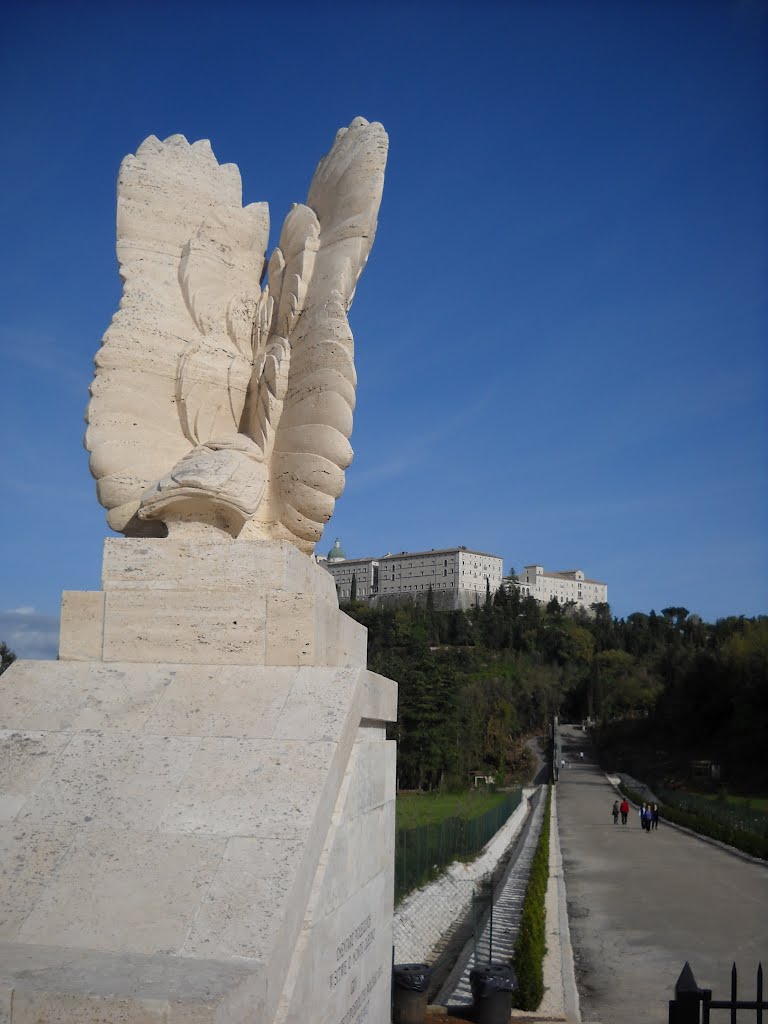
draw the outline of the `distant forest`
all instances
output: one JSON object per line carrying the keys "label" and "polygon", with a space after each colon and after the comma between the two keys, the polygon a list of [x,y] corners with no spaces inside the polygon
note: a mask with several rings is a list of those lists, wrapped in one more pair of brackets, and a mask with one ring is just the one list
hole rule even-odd
{"label": "distant forest", "polygon": [[368,628],[368,665],[372,670],[395,679],[400,685],[399,720],[391,735],[399,742],[398,777],[402,789],[465,788],[475,772],[493,775],[499,785],[512,779],[526,764],[525,738],[545,732],[555,712],[565,721],[595,720],[595,741],[616,770],[626,770],[649,782],[673,784],[685,780],[689,759],[708,759],[721,764],[724,783],[737,791],[756,793],[768,789],[768,617],[731,617],[708,624],[679,606],[615,619],[607,604],[593,605],[593,614],[553,600],[547,605],[499,589],[468,611],[435,611],[429,595],[426,604],[377,607],[356,601],[341,608]]}

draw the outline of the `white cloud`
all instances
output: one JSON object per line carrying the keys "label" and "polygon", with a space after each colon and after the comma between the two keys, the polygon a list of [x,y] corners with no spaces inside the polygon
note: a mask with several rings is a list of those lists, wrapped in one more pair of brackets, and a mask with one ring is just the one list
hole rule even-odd
{"label": "white cloud", "polygon": [[19,658],[32,659],[55,659],[58,652],[59,617],[38,612],[33,607],[21,607],[0,612],[0,637]]}

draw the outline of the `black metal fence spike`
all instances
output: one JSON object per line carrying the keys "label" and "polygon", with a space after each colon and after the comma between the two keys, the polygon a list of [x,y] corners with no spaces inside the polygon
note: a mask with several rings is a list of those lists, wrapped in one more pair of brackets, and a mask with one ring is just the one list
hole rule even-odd
{"label": "black metal fence spike", "polygon": [[688,961],[686,961],[674,989],[676,994],[692,992],[698,992],[699,988],[694,976],[692,970]]}
{"label": "black metal fence spike", "polygon": [[[757,971],[757,980],[756,989],[757,987],[756,1000],[759,1005],[763,1002],[763,976],[762,963],[759,963]],[[762,1006],[757,1006],[758,1012],[757,1018],[758,1022],[762,1021]]]}
{"label": "black metal fence spike", "polygon": [[737,1009],[736,1005],[737,999],[737,972],[736,963],[734,962],[732,967],[731,976],[731,1003],[730,1018],[731,1024],[736,1024],[737,1020]]}
{"label": "black metal fence spike", "polygon": [[730,1010],[729,1017],[731,1024],[737,1024],[737,1010],[753,1010],[756,1024],[763,1024],[764,1011],[768,1009],[768,1003],[764,999],[762,962],[758,964],[756,976],[756,998],[738,998],[737,987],[737,965],[733,963],[731,973],[730,999],[713,999],[711,989],[698,990],[690,965],[686,963],[675,987],[675,999],[669,1002],[669,1024],[710,1024],[710,1010]]}

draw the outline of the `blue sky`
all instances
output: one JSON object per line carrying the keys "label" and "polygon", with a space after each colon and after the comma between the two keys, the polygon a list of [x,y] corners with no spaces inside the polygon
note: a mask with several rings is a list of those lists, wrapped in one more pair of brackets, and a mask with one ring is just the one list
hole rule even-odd
{"label": "blue sky", "polygon": [[459,545],[500,554],[507,569],[536,561],[551,569],[578,567],[607,584],[615,614],[681,604],[707,618],[768,613],[766,534],[768,179],[767,4],[754,0],[714,3],[638,2],[308,3],[31,3],[3,4],[0,27],[1,142],[0,407],[3,463],[0,511],[0,635],[23,656],[53,656],[60,591],[98,588],[105,523],[81,444],[91,361],[121,295],[114,251],[115,181],[120,160],[150,134],[210,138],[218,159],[240,165],[246,202],[269,200],[274,234],[292,202],[304,200],[312,170],[338,128],[359,114],[383,122],[390,135],[390,158],[377,240],[351,312],[359,377],[353,462],[342,498],[319,546],[324,552],[339,535],[349,556]]}

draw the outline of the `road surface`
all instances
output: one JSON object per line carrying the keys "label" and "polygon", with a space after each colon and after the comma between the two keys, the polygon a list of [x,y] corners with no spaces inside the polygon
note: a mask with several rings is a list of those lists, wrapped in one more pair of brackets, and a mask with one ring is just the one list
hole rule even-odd
{"label": "road surface", "polygon": [[[593,761],[583,732],[564,726],[562,731],[566,768],[561,770],[557,789],[559,829],[564,864],[569,918],[584,1024],[667,1024],[668,1003],[685,960],[689,961],[699,987],[713,988],[713,998],[729,998],[731,965],[735,959],[739,973],[739,998],[755,999],[755,974],[759,960],[768,971],[768,865],[754,864],[660,822],[658,830],[649,834],[641,829],[636,809],[631,810],[628,826],[614,825],[610,810],[617,794]],[[755,1011],[739,1011],[738,1022],[755,1021]],[[713,1011],[715,1022],[730,1019],[726,1011]]]}

